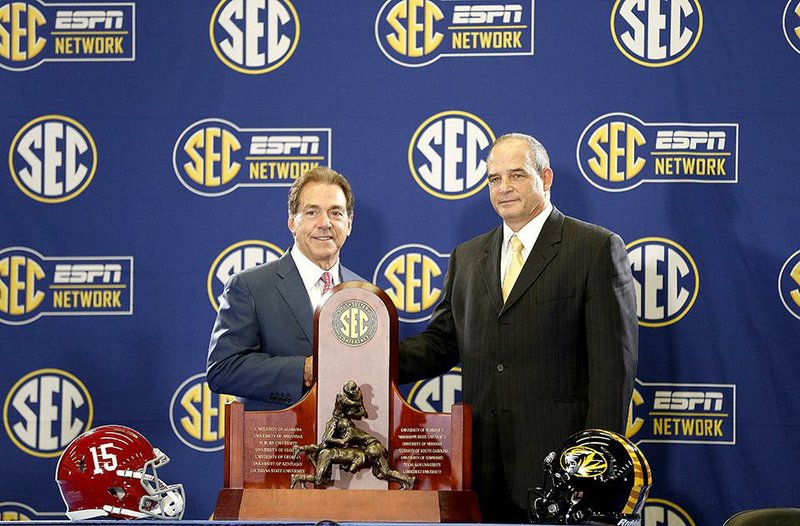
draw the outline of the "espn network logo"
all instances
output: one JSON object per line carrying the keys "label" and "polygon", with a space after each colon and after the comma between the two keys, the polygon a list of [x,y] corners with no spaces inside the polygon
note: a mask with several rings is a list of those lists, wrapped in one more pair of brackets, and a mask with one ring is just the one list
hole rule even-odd
{"label": "espn network logo", "polygon": [[44,315],[72,315],[76,314],[93,315],[130,315],[133,311],[133,258],[122,256],[96,257],[46,257],[27,247],[10,247],[0,250],[0,323],[19,325],[32,322]]}
{"label": "espn network logo", "polygon": [[732,445],[736,443],[736,384],[700,384],[656,383],[643,382],[636,378],[625,434],[636,443],[696,443],[720,445]]}
{"label": "espn network logo", "polygon": [[135,61],[135,5],[131,3],[95,3],[91,4],[69,3],[47,4],[37,0],[8,1],[0,5],[0,68],[12,71],[24,71],[32,69],[45,62],[92,61]]}
{"label": "espn network logo", "polygon": [[193,193],[207,197],[215,197],[225,195],[240,187],[286,187],[305,172],[321,164],[331,165],[331,128],[239,128],[235,124],[221,119],[209,118],[195,122],[182,131],[173,149],[173,169],[181,184]]}
{"label": "espn network logo", "polygon": [[408,67],[426,66],[443,57],[533,55],[533,2],[499,2],[488,0],[387,0],[378,12],[375,24],[375,36],[378,46],[387,58],[397,64]]}
{"label": "espn network logo", "polygon": [[738,183],[738,123],[647,123],[635,116],[623,113],[610,113],[599,117],[585,128],[579,139],[576,151],[576,158],[582,174],[589,183],[602,190],[612,192],[628,191],[644,183]]}

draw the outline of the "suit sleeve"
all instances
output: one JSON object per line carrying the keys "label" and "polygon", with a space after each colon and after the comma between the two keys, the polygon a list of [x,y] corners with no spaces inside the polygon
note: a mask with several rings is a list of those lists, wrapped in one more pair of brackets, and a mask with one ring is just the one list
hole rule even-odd
{"label": "suit sleeve", "polygon": [[428,326],[421,334],[402,340],[399,345],[399,355],[398,359],[400,384],[436,376],[446,372],[459,363],[459,355],[456,331],[451,305],[453,289],[456,273],[456,248],[451,255],[447,273],[445,277],[444,293],[442,300],[435,308]]}
{"label": "suit sleeve", "polygon": [[588,410],[586,428],[599,428],[624,433],[638,360],[638,324],[634,286],[626,249],[621,238],[615,234],[611,234],[601,243],[589,273],[587,299],[585,306],[588,364]]}
{"label": "suit sleeve", "polygon": [[260,330],[256,308],[250,289],[240,276],[234,275],[228,282],[220,302],[220,308],[213,328],[209,346],[206,375],[211,391],[258,400],[281,403],[289,405],[299,400],[303,393],[303,371],[305,356],[274,356],[261,346]]}

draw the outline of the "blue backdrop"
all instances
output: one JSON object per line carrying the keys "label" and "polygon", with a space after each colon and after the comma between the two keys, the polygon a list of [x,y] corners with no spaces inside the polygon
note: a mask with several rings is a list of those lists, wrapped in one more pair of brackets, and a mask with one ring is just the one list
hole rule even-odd
{"label": "blue backdrop", "polygon": [[[178,0],[170,2],[45,2],[0,0],[0,151],[9,153],[0,170],[0,388],[5,431],[0,433],[0,513],[3,519],[63,517],[63,505],[53,478],[58,455],[70,440],[89,427],[115,422],[134,427],[173,458],[162,477],[187,485],[188,518],[208,518],[222,482],[222,398],[208,392],[203,375],[208,339],[224,280],[233,272],[278,256],[292,244],[286,224],[287,187],[298,174],[317,163],[331,165],[349,178],[356,194],[354,232],[342,251],[345,264],[387,291],[399,309],[402,336],[420,332],[439,297],[450,250],[456,245],[499,224],[487,198],[484,157],[494,137],[512,131],[531,133],[549,149],[555,174],[552,200],[563,212],[611,228],[627,242],[639,300],[640,359],[628,433],[649,459],[655,479],[644,525],[711,525],[744,508],[799,504],[791,460],[800,426],[796,380],[800,367],[800,258],[797,95],[800,76],[800,1],[623,0],[559,2],[456,0],[327,1],[293,0]],[[404,387],[412,404],[438,411],[460,396],[459,370],[434,381]]]}

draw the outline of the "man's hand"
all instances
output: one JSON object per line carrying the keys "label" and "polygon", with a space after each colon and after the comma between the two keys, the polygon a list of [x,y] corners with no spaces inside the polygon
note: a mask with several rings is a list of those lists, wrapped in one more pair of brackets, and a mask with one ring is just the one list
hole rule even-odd
{"label": "man's hand", "polygon": [[305,386],[309,387],[312,385],[313,375],[313,356],[308,356],[305,360],[304,367],[304,371],[303,378]]}

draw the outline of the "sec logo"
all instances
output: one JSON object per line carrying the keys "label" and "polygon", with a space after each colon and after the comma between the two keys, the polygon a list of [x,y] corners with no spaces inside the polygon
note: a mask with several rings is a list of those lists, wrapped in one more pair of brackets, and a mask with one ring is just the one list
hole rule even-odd
{"label": "sec logo", "polygon": [[800,319],[800,249],[785,260],[778,277],[778,290],[781,301],[785,308],[795,317]]}
{"label": "sec logo", "polygon": [[611,33],[616,46],[625,57],[640,65],[648,67],[663,67],[672,65],[684,59],[694,50],[701,36],[703,27],[703,13],[698,0],[663,0],[655,2],[646,2],[639,0],[617,0],[613,7],[611,17]]}
{"label": "sec logo", "polygon": [[675,242],[664,238],[652,237],[637,240],[628,244],[627,248],[637,297],[637,314],[640,326],[653,327],[661,327],[673,324],[682,319],[693,306],[698,295],[700,281],[697,265],[687,250]]}
{"label": "sec logo", "polygon": [[212,393],[206,381],[205,373],[199,373],[185,380],[176,390],[170,402],[170,422],[174,433],[184,444],[195,450],[207,452],[219,451],[224,448],[225,425],[225,405],[236,399],[230,395]]}
{"label": "sec logo", "polygon": [[27,196],[36,201],[51,204],[60,203],[75,198],[83,192],[91,182],[95,174],[98,158],[96,145],[91,135],[83,125],[72,118],[61,115],[45,115],[32,120],[22,127],[12,141],[9,154],[9,167],[12,178],[19,189]]}
{"label": "sec logo", "polygon": [[485,158],[490,147],[495,142],[495,135],[486,123],[475,115],[462,111],[453,110],[439,113],[425,120],[414,133],[409,145],[408,156],[409,169],[418,185],[429,194],[442,199],[452,200],[470,197],[485,187],[487,183]]}
{"label": "sec logo", "polygon": [[299,17],[292,3],[288,0],[221,0],[212,14],[209,30],[210,41],[215,54],[225,65],[238,72],[248,74],[262,74],[275,70],[287,62],[294,52],[299,41],[300,29]]}
{"label": "sec logo", "polygon": [[247,240],[232,244],[221,252],[211,265],[207,278],[207,293],[210,302],[215,311],[219,309],[219,301],[224,290],[225,285],[231,276],[243,270],[278,259],[283,255],[283,250],[270,242],[258,240]]}
{"label": "sec logo", "polygon": [[91,428],[93,417],[93,405],[91,397],[85,385],[74,375],[66,371],[48,368],[34,371],[23,376],[11,389],[6,398],[3,409],[4,425],[10,439],[18,448],[30,455],[42,458],[53,458],[59,456],[69,443],[78,436]]}

